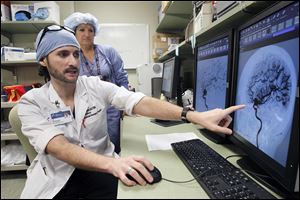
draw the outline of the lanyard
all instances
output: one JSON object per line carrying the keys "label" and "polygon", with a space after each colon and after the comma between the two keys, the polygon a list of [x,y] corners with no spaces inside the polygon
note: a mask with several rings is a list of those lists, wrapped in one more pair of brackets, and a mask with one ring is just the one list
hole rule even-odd
{"label": "lanyard", "polygon": [[[102,78],[101,71],[99,61],[98,53],[98,49],[94,47],[94,49],[96,60],[97,73],[96,76],[100,76],[101,80]],[[93,76],[93,72],[90,66],[88,61],[84,55],[82,51],[82,53],[84,59],[85,67],[89,72],[91,76]]]}

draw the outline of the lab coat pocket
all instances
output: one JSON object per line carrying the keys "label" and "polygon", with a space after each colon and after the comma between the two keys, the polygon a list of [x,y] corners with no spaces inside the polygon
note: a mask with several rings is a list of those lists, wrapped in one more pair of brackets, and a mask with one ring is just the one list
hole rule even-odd
{"label": "lab coat pocket", "polygon": [[28,172],[28,179],[27,184],[31,191],[35,191],[35,192],[37,195],[38,196],[43,193],[49,183],[49,178],[47,175],[47,168],[43,166],[40,161],[36,161],[35,166],[29,171]]}

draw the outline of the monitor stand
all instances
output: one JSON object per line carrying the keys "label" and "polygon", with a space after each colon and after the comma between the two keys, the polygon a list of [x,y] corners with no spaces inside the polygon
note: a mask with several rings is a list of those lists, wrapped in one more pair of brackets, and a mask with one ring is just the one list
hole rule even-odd
{"label": "monitor stand", "polygon": [[[278,183],[266,173],[265,172],[265,171],[254,162],[246,156],[238,160],[237,159],[237,163],[241,168],[241,169],[246,171],[248,173],[255,179],[266,187],[270,189],[279,195],[284,198],[293,199],[295,199],[296,196],[298,200],[299,198],[299,193],[292,193],[288,191],[282,186]],[[250,172],[255,172],[253,173]],[[260,174],[258,175],[255,174]]]}
{"label": "monitor stand", "polygon": [[213,142],[217,144],[225,144],[230,143],[228,139],[227,140],[226,135],[210,131],[211,130],[205,129],[199,129],[199,132],[208,139]]}
{"label": "monitor stand", "polygon": [[154,119],[149,120],[151,121],[151,122],[164,127],[168,127],[176,125],[182,124],[185,122],[181,121],[168,120]]}

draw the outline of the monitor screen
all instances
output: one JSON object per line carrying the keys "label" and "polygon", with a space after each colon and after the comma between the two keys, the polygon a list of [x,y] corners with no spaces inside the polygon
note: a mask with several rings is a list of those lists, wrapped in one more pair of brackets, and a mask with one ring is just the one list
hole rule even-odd
{"label": "monitor screen", "polygon": [[213,41],[197,46],[196,70],[195,95],[194,103],[195,101],[195,110],[200,112],[209,110],[217,108],[225,108],[227,103],[226,101],[227,99],[228,74],[229,52],[229,36],[227,35]]}
{"label": "monitor screen", "polygon": [[[202,112],[217,108],[224,108],[229,106],[230,102],[231,69],[232,63],[232,43],[233,31],[231,30],[219,35],[211,38],[207,42],[200,43],[196,46],[195,65],[195,81],[194,98],[193,102],[195,110],[199,112]],[[200,129],[200,133],[202,134],[210,140],[216,143],[226,143],[226,135],[219,133],[213,133],[206,129]]]}
{"label": "monitor screen", "polygon": [[233,138],[248,155],[254,161],[287,189],[293,192],[295,184],[295,179],[298,168],[299,144],[299,107],[299,88],[298,84],[299,74],[299,2],[282,2],[265,11],[246,24],[242,26],[238,29],[237,45],[236,78],[234,86],[235,96],[234,100],[235,104],[245,104],[246,108],[235,112],[233,127],[234,134]]}
{"label": "monitor screen", "polygon": [[162,86],[162,94],[166,97],[170,99],[175,99],[177,96],[177,87],[179,84],[179,75],[180,77],[179,70],[179,63],[178,57],[174,57],[168,60],[163,63],[163,67]]}

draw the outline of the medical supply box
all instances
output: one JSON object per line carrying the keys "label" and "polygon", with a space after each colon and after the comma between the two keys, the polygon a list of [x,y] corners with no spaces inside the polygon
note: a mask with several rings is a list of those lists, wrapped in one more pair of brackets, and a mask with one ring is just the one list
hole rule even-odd
{"label": "medical supply box", "polygon": [[34,3],[34,20],[37,21],[43,20],[44,21],[53,21],[58,24],[60,24],[60,8],[58,4],[54,1],[44,1],[46,2],[42,2]]}

